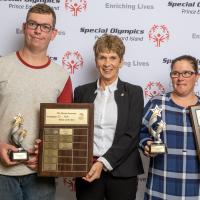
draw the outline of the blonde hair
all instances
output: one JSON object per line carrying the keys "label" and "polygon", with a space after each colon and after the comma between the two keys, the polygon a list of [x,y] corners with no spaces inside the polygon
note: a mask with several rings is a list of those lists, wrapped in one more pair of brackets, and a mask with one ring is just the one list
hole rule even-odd
{"label": "blonde hair", "polygon": [[94,45],[93,50],[94,50],[95,58],[97,57],[99,53],[107,51],[106,52],[114,51],[112,52],[114,52],[118,55],[121,60],[122,60],[125,52],[125,47],[122,40],[117,36],[109,34],[103,34],[102,36],[98,38]]}

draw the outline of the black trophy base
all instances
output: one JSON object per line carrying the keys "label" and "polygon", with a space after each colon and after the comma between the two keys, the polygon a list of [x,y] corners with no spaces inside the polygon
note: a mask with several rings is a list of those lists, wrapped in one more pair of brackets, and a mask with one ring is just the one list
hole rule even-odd
{"label": "black trophy base", "polygon": [[162,154],[167,153],[167,149],[165,144],[161,143],[152,143],[149,148],[150,148],[149,151],[150,154]]}
{"label": "black trophy base", "polygon": [[21,148],[19,148],[17,152],[11,151],[9,152],[9,156],[12,161],[27,161],[29,158],[28,152],[25,150]]}

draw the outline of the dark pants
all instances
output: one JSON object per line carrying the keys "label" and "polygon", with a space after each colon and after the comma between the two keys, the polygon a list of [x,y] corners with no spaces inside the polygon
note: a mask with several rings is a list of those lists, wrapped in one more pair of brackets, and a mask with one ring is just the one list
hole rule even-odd
{"label": "dark pants", "polygon": [[77,200],[105,200],[103,199],[110,200],[134,200],[136,196],[137,186],[138,180],[137,182],[137,177],[124,178],[114,177],[109,173],[103,171],[100,178],[90,183],[86,181],[81,178],[77,178],[76,181],[76,194]]}

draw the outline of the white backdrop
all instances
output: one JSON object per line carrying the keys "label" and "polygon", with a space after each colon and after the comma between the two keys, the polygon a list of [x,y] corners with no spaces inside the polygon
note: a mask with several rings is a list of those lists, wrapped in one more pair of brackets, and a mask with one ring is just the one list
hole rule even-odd
{"label": "white backdrop", "polygon": [[[70,72],[74,88],[78,85],[94,81],[97,77],[94,61],[93,49],[93,45],[96,39],[103,33],[111,33],[120,36],[123,40],[126,46],[126,52],[124,61],[124,65],[120,72],[120,78],[131,83],[139,85],[143,88],[144,92],[145,104],[150,97],[171,90],[171,85],[169,77],[170,65],[171,59],[184,54],[189,54],[194,56],[199,60],[199,54],[200,30],[199,26],[200,16],[200,1],[192,1],[172,0],[174,1],[160,0],[80,0],[0,0],[0,23],[1,27],[0,36],[0,55],[3,56],[22,47],[23,41],[22,28],[22,24],[25,20],[27,10],[36,3],[45,2],[56,10],[57,18],[57,24],[56,26],[59,31],[57,38],[51,44],[49,50],[50,57]],[[57,200],[74,200],[74,182],[72,178],[59,178],[57,181]],[[146,174],[139,177],[139,184],[137,200],[142,200],[146,178]],[[145,170],[147,171],[148,165],[148,161],[143,157]],[[200,89],[198,82],[195,89],[199,95]]]}

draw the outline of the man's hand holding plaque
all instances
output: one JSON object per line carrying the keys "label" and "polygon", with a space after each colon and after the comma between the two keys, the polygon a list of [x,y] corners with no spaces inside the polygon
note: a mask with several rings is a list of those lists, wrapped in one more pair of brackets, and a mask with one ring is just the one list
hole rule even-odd
{"label": "man's hand holding plaque", "polygon": [[156,105],[155,108],[151,109],[152,113],[151,117],[150,118],[148,126],[149,132],[153,138],[153,143],[152,141],[150,145],[149,143],[149,153],[152,154],[159,154],[166,153],[167,149],[165,144],[162,141],[160,137],[160,135],[166,127],[166,123],[161,120],[160,120],[157,118],[162,116],[161,115],[162,109],[160,108]]}
{"label": "man's hand holding plaque", "polygon": [[14,119],[14,120],[9,136],[10,143],[16,147],[19,150],[15,151],[10,150],[9,152],[9,156],[12,162],[13,161],[27,161],[29,156],[28,157],[28,152],[24,149],[22,143],[27,134],[27,129],[26,131],[23,127],[23,122],[24,120],[21,114],[19,113]]}

